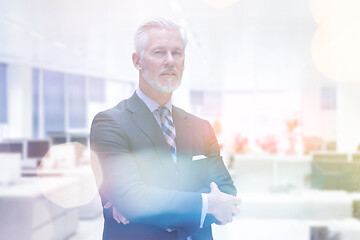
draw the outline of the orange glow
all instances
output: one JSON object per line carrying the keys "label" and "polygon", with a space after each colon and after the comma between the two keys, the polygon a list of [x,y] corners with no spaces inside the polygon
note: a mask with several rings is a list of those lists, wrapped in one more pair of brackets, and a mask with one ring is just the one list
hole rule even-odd
{"label": "orange glow", "polygon": [[325,28],[330,31],[334,31],[343,29],[345,27],[358,22],[360,19],[359,10],[360,12],[360,1],[356,0],[310,0],[310,9],[313,16],[318,25]]}

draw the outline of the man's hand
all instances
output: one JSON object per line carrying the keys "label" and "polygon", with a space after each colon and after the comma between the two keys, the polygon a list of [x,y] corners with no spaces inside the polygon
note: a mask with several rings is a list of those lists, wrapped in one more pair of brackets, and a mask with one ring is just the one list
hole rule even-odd
{"label": "man's hand", "polygon": [[240,199],[228,194],[221,192],[216,184],[217,183],[212,182],[210,185],[211,190],[210,194],[206,195],[208,196],[208,212],[209,214],[213,214],[215,218],[219,221],[221,225],[225,225],[227,223],[232,222],[232,218],[240,213],[240,209],[236,206],[242,201]]}
{"label": "man's hand", "polygon": [[[123,223],[125,225],[129,223],[129,221],[116,210],[114,206],[113,208],[113,217],[119,224],[120,222]],[[107,202],[104,206],[105,209],[107,209],[111,207],[113,205],[109,202]]]}

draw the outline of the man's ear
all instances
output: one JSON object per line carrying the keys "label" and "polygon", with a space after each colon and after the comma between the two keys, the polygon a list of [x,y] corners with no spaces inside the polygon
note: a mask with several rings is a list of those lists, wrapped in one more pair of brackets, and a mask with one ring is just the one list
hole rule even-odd
{"label": "man's ear", "polygon": [[141,62],[140,64],[141,59],[140,54],[136,52],[135,51],[132,55],[132,57],[133,63],[136,69],[141,70]]}

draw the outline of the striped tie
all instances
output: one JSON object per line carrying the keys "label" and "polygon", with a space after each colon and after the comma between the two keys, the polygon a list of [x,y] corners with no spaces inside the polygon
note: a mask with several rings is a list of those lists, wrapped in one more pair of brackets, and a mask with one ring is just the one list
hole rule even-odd
{"label": "striped tie", "polygon": [[173,161],[176,165],[177,159],[177,154],[175,140],[176,133],[175,132],[175,127],[170,112],[166,107],[162,106],[161,105],[158,109],[158,110],[160,114],[161,123],[161,127],[170,149],[172,156]]}

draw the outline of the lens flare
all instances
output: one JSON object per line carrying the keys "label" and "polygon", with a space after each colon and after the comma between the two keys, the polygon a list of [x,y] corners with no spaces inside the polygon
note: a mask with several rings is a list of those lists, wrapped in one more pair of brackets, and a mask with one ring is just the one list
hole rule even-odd
{"label": "lens flare", "polygon": [[335,0],[331,1],[323,0],[311,0],[310,3],[311,11],[315,20],[319,24],[319,28],[314,35],[312,40],[311,51],[312,58],[317,69],[325,76],[330,79],[338,81],[360,81],[360,68],[357,66],[360,61],[360,14],[360,2],[356,0]]}
{"label": "lens flare", "polygon": [[[37,170],[38,180],[44,196],[53,202],[63,207],[68,208],[80,206],[88,203],[93,200],[98,193],[98,187],[101,183],[101,171],[95,154],[89,152],[91,151],[81,144],[77,143],[68,143],[66,144],[58,145],[51,148],[42,161],[41,164]],[[54,178],[54,179],[59,185],[59,190],[53,191],[49,191],[49,176]],[[93,164],[90,164],[90,157],[93,157]],[[96,170],[94,175],[92,168],[94,165]]]}

